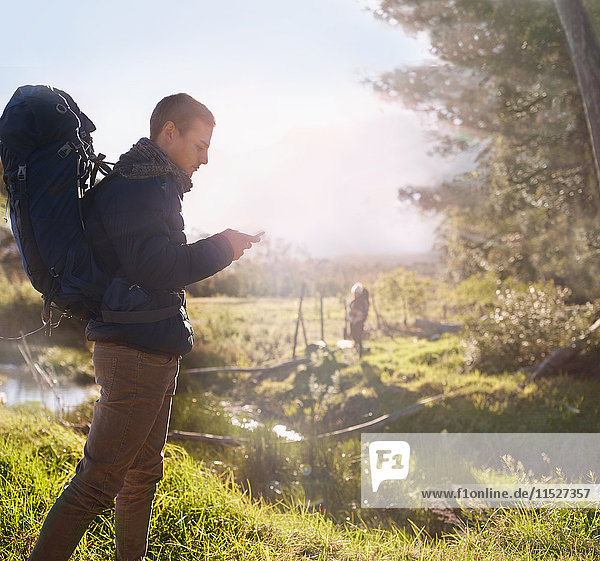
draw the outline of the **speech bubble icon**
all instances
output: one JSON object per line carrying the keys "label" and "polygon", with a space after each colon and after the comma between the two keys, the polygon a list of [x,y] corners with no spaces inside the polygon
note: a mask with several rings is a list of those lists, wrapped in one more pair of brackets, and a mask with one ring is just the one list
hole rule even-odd
{"label": "speech bubble icon", "polygon": [[409,471],[410,447],[409,443],[404,441],[385,441],[380,440],[369,443],[369,458],[372,488],[376,493],[383,480],[406,479]]}

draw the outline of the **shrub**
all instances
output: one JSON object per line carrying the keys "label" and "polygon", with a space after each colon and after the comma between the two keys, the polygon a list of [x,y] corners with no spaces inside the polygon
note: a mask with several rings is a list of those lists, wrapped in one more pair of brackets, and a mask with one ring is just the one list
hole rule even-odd
{"label": "shrub", "polygon": [[496,300],[494,308],[481,317],[469,319],[465,324],[465,361],[470,367],[493,372],[522,368],[540,362],[550,354],[555,348],[573,345],[585,332],[590,323],[589,317],[594,310],[593,304],[576,307],[567,306],[566,301],[570,294],[570,289],[557,286],[552,282],[525,285],[507,280],[496,292]]}
{"label": "shrub", "polygon": [[452,292],[451,298],[449,298],[453,305],[458,317],[462,320],[472,318],[475,312],[479,316],[496,307],[497,293],[497,289],[502,283],[493,272],[487,272],[473,275],[459,283]]}

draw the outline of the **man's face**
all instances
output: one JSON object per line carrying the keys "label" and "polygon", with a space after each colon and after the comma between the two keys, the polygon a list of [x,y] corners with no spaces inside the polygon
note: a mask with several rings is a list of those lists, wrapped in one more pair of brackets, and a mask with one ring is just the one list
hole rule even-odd
{"label": "man's face", "polygon": [[200,119],[195,119],[188,130],[182,134],[176,127],[173,133],[170,144],[164,148],[167,155],[172,162],[191,176],[200,166],[208,162],[208,149],[210,144],[213,128],[212,126]]}

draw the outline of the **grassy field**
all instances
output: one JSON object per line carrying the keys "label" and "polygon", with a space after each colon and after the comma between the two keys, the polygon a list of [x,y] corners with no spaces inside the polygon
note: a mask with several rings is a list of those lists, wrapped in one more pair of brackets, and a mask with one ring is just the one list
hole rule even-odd
{"label": "grassy field", "polygon": [[[291,357],[300,300],[275,298],[193,298],[188,300],[188,310],[195,332],[195,348],[184,360],[184,366],[211,366],[234,365],[243,366],[265,364]],[[323,300],[324,338],[330,344],[342,338],[344,326],[344,313],[343,300],[331,297]],[[315,297],[306,297],[301,304],[308,342],[314,343],[321,339],[320,300]],[[304,355],[303,328],[299,328],[297,340],[297,355]]]}
{"label": "grassy field", "polygon": [[[183,375],[183,383],[225,392],[234,399],[239,398],[273,412],[284,412],[286,418],[294,420],[294,412],[304,407],[297,402],[308,391],[302,384],[312,375],[332,389],[326,396],[319,396],[320,411],[316,412],[320,432],[338,429],[342,424],[360,420],[360,416],[388,413],[414,403],[422,398],[443,393],[448,397],[416,415],[391,426],[389,430],[416,432],[595,432],[600,423],[600,381],[593,377],[561,375],[539,380],[517,393],[518,388],[529,376],[528,372],[494,374],[466,369],[463,362],[463,348],[460,336],[446,335],[434,341],[407,334],[391,337],[383,336],[375,330],[374,322],[368,322],[368,352],[360,361],[353,350],[314,354],[313,368],[302,368],[282,379],[263,377],[258,384],[252,375],[237,374],[196,376],[192,379]],[[283,300],[195,299],[190,302],[190,313],[197,335],[197,344],[193,352],[184,358],[183,367],[226,365],[242,366],[268,364],[291,357],[298,301]],[[333,350],[343,331],[343,305],[338,299],[325,299],[325,340]],[[316,342],[320,337],[319,305],[317,299],[307,299],[303,305],[309,342]],[[297,354],[303,355],[304,345],[299,343]],[[302,413],[296,420],[301,423]]]}
{"label": "grassy field", "polygon": [[[185,370],[196,366],[269,364],[291,357],[298,306],[298,300],[213,298],[190,300],[189,306],[196,333],[196,348],[184,360],[171,428],[235,436],[244,440],[238,448],[221,448],[204,444],[168,445],[165,478],[160,486],[151,533],[150,559],[476,559],[596,559],[600,554],[600,518],[595,510],[501,510],[481,512],[360,509],[360,435],[339,439],[313,439],[316,434],[347,427],[416,403],[420,399],[443,393],[446,398],[388,426],[378,432],[596,432],[600,419],[600,381],[582,376],[557,376],[539,380],[519,392],[527,373],[492,374],[464,369],[461,338],[447,335],[433,342],[408,332],[392,338],[376,332],[374,322],[369,323],[369,351],[360,360],[353,350],[314,351],[311,364],[275,377],[244,374],[188,375]],[[73,472],[83,444],[82,437],[57,425],[41,413],[0,408],[0,559],[25,559],[47,509]],[[109,513],[98,519],[80,547],[76,559],[110,559],[112,528]],[[84,374],[90,351],[48,346],[40,355],[57,369]],[[331,297],[324,302],[324,338],[332,350],[343,334],[343,301]],[[309,297],[302,302],[308,342],[321,340],[319,300]],[[271,429],[279,423],[307,437],[301,442],[283,442]],[[89,418],[91,406],[80,409],[77,420]],[[304,354],[304,341],[300,330],[297,355]]]}
{"label": "grassy field", "polygon": [[[357,509],[360,494],[359,481],[360,436],[356,434],[342,439],[315,440],[311,435],[342,429],[409,406],[424,398],[444,393],[445,398],[377,431],[404,432],[596,432],[600,419],[600,383],[594,378],[562,375],[540,380],[518,392],[528,372],[493,374],[464,368],[460,336],[446,335],[435,341],[406,334],[391,338],[377,333],[372,322],[367,354],[360,360],[353,350],[313,354],[313,364],[278,377],[255,378],[248,374],[181,375],[181,392],[174,408],[173,427],[183,430],[227,434],[248,439],[242,447],[224,450],[200,444],[186,446],[194,457],[203,459],[214,470],[233,469],[237,480],[267,498],[277,500],[279,492],[318,507],[337,522],[365,523],[368,527],[398,525],[410,530],[412,521],[435,536],[446,532],[458,520],[426,511],[381,512]],[[205,345],[216,350],[228,345],[230,358],[220,364],[257,365],[290,357],[297,305],[292,301],[209,300],[193,300],[190,311]],[[343,329],[343,304],[331,298],[325,301],[325,339],[333,348]],[[304,306],[309,342],[320,338],[318,303],[309,299]],[[281,423],[307,437],[303,442],[282,445],[270,428]],[[265,352],[257,350],[266,331],[271,330],[268,340],[277,345]],[[216,325],[235,333],[235,342],[215,330]],[[253,433],[239,427],[255,421],[262,423]],[[310,466],[310,477],[302,476],[302,466]],[[222,400],[235,408],[219,407]],[[190,366],[198,364],[192,355]]]}

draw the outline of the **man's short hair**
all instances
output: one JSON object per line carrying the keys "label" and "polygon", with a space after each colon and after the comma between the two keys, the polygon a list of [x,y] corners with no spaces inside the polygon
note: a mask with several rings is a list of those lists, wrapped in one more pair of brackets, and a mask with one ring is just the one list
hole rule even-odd
{"label": "man's short hair", "polygon": [[156,140],[166,122],[172,121],[181,133],[185,134],[194,120],[199,118],[214,128],[216,122],[214,116],[210,110],[203,104],[199,102],[189,95],[185,93],[178,93],[163,98],[156,106],[152,113],[150,120],[150,140]]}

